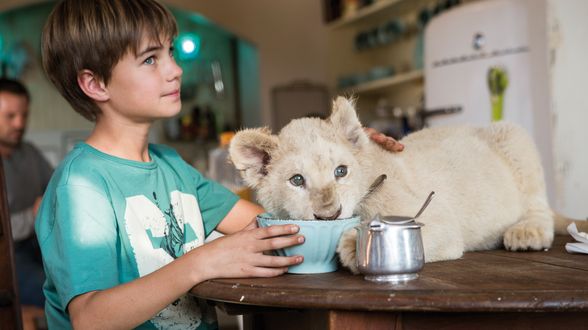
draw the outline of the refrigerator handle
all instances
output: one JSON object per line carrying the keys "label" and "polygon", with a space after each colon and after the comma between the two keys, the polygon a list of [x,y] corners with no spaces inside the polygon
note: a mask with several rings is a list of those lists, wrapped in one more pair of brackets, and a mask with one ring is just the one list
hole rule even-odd
{"label": "refrigerator handle", "polygon": [[463,110],[462,106],[447,106],[449,107],[445,107],[433,109],[421,109],[420,113],[420,117],[421,117],[423,121],[432,116],[445,115],[453,114],[461,112]]}

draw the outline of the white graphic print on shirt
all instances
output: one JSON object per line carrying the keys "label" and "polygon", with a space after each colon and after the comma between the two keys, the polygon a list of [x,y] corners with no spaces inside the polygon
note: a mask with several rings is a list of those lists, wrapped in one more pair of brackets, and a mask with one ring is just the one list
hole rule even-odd
{"label": "white graphic print on shirt", "polygon": [[[144,276],[160,268],[170,262],[175,258],[203,244],[205,235],[199,207],[195,196],[177,191],[172,191],[170,195],[171,205],[167,207],[163,206],[163,211],[144,195],[130,197],[126,199],[125,222],[128,235],[135,257],[140,276]],[[175,329],[196,328],[201,322],[202,317],[196,300],[192,297],[183,296],[163,310],[150,321],[160,329]]]}

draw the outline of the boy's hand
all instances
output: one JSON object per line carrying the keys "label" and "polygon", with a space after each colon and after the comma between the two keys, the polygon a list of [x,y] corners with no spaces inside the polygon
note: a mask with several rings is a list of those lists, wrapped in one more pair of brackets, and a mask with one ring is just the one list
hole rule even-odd
{"label": "boy's hand", "polygon": [[234,234],[218,238],[194,250],[199,257],[195,267],[197,274],[198,282],[214,278],[266,277],[278,276],[286,272],[289,266],[301,263],[304,260],[302,256],[283,257],[281,256],[265,255],[264,252],[304,243],[304,237],[300,235],[295,235],[300,229],[295,225],[283,225],[257,228],[254,221],[241,231]]}
{"label": "boy's hand", "polygon": [[364,128],[364,131],[369,135],[370,139],[385,149],[392,152],[400,152],[404,150],[404,145],[397,141],[393,138],[385,135],[372,128]]}

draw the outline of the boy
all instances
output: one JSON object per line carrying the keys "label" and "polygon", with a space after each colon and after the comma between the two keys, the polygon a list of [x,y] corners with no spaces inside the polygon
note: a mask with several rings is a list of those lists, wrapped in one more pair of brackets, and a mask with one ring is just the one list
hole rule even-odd
{"label": "boy", "polygon": [[[264,251],[303,243],[303,237],[296,235],[298,228],[292,225],[256,228],[253,218],[263,210],[254,204],[241,200],[218,184],[205,179],[168,147],[147,144],[148,130],[156,119],[174,117],[180,110],[180,81],[182,72],[172,57],[172,40],[177,33],[175,20],[166,8],[152,0],[65,0],[56,5],[44,29],[42,43],[43,66],[49,78],[76,111],[96,124],[88,140],[77,145],[66,157],[53,176],[45,194],[36,222],[36,230],[42,251],[47,278],[44,288],[48,323],[50,329],[84,328],[110,329],[117,328],[203,329],[217,327],[210,309],[186,293],[197,284],[211,278],[276,276],[285,272],[288,266],[302,262],[302,256],[284,257],[264,255]],[[203,245],[204,238],[215,228],[228,235]]]}

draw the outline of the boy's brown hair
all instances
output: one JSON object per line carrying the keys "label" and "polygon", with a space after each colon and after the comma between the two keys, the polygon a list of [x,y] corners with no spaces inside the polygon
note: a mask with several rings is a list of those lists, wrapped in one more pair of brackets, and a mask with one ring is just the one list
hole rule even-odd
{"label": "boy's brown hair", "polygon": [[43,66],[47,75],[62,95],[76,111],[91,121],[95,121],[100,112],[96,103],[84,93],[78,84],[78,74],[83,70],[90,70],[107,85],[111,76],[112,70],[119,60],[130,51],[137,55],[143,35],[162,44],[167,38],[172,39],[178,34],[175,18],[165,7],[154,0],[63,0],[53,9],[43,30],[42,43],[42,54]]}

